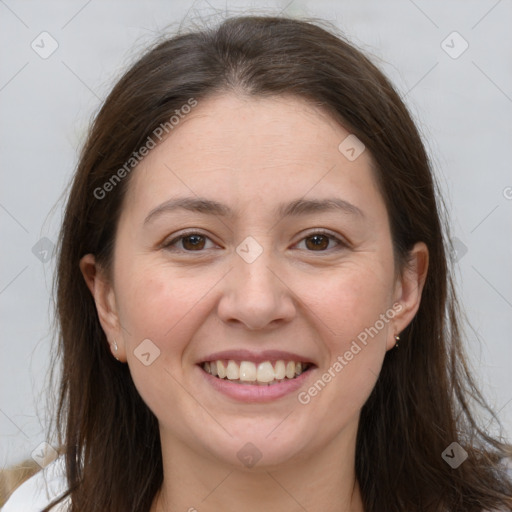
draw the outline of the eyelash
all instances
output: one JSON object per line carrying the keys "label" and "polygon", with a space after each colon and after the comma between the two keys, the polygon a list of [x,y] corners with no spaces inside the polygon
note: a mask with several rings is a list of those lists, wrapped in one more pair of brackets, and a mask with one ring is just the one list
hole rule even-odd
{"label": "eyelash", "polygon": [[[195,253],[203,253],[208,249],[193,251],[180,248],[180,249],[173,248],[172,246],[184,239],[191,236],[196,235],[203,237],[206,239],[211,240],[208,236],[196,231],[190,231],[181,234],[168,242],[163,242],[162,247],[171,252],[183,252],[192,254]],[[313,252],[324,253],[329,252],[335,249],[345,248],[349,246],[348,244],[328,231],[321,229],[310,233],[299,241],[299,243],[309,238],[320,235],[325,236],[330,240],[337,242],[337,247],[333,248],[316,251],[306,251],[309,252]]]}

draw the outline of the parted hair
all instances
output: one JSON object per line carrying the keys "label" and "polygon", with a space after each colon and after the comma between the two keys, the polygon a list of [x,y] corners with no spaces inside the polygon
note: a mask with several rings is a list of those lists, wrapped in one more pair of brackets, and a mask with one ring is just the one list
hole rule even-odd
{"label": "parted hair", "polygon": [[[107,272],[111,268],[116,229],[126,191],[136,167],[102,199],[93,193],[132,157],[159,125],[167,122],[173,113],[192,98],[198,102],[220,92],[259,97],[294,95],[319,106],[364,143],[374,162],[375,179],[386,204],[398,271],[408,264],[408,253],[416,242],[423,241],[429,250],[429,268],[418,313],[401,335],[399,349],[387,352],[376,384],[361,412],[356,445],[356,474],[366,512],[480,512],[494,508],[512,511],[512,483],[499,462],[512,454],[512,447],[503,439],[488,433],[481,412],[500,423],[475,383],[463,344],[463,316],[452,279],[451,252],[443,205],[424,144],[403,100],[376,65],[334,28],[318,20],[294,19],[284,16],[239,16],[226,19],[214,27],[197,28],[157,41],[116,83],[92,122],[80,156],[67,200],[58,246],[58,262],[55,282],[58,349],[55,356],[60,386],[54,425],[64,450],[71,511],[148,512],[164,477],[158,423],[136,390],[127,365],[119,364],[112,356],[91,295],[78,267],[80,259],[90,252]],[[455,470],[440,455],[454,441],[464,448],[469,457]]]}

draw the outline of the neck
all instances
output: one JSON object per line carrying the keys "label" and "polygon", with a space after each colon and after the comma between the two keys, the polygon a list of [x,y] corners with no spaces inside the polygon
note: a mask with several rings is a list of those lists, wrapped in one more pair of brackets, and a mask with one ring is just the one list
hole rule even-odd
{"label": "neck", "polygon": [[202,456],[183,445],[162,436],[164,475],[163,485],[155,499],[151,512],[168,512],[178,510],[193,512],[216,512],[220,510],[243,510],[247,512],[258,512],[262,510],[269,512],[295,511],[322,512],[364,512],[360,491],[355,476],[355,446],[356,424],[344,430],[344,435],[312,454],[274,467],[259,465],[245,470]]}

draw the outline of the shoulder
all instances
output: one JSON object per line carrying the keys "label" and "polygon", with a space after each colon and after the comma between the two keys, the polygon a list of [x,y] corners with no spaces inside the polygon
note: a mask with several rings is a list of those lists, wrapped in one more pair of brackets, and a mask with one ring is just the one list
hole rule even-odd
{"label": "shoulder", "polygon": [[[37,473],[22,484],[13,492],[0,512],[39,512],[67,490],[67,484],[65,474],[65,465],[64,458],[61,456],[43,470]],[[54,508],[54,512],[64,512],[69,503],[69,499],[65,499],[60,506]]]}

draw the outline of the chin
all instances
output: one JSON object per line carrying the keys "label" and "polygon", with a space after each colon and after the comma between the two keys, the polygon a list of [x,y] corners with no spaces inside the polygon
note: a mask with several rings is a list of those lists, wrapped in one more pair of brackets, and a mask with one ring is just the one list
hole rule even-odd
{"label": "chin", "polygon": [[298,458],[307,456],[304,444],[307,436],[289,432],[271,433],[276,427],[281,420],[265,423],[273,426],[263,431],[260,424],[257,428],[241,430],[236,434],[231,430],[233,437],[224,436],[212,445],[212,438],[207,439],[209,446],[204,446],[213,456],[216,460],[230,466],[234,466],[237,470],[262,471],[293,463]]}

